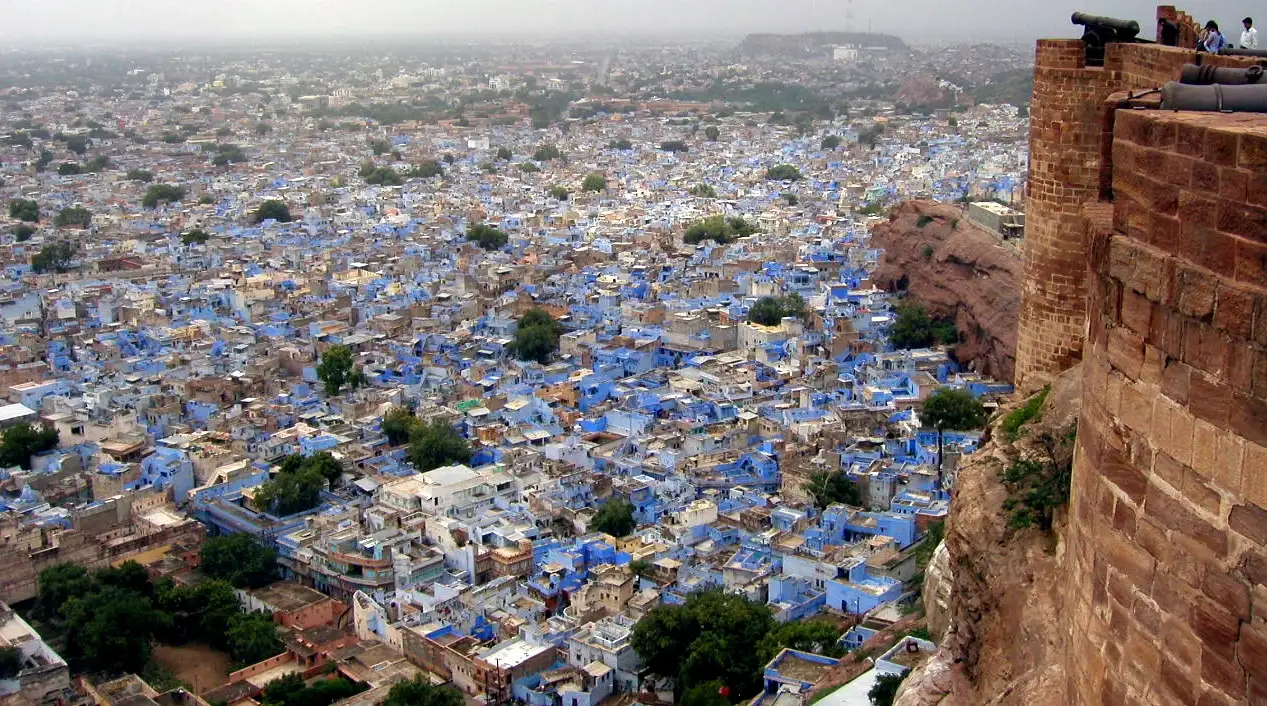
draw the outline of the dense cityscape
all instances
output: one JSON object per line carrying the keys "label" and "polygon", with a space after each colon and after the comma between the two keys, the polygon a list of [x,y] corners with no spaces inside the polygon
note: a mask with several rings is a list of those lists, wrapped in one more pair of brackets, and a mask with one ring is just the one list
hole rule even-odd
{"label": "dense cityscape", "polygon": [[[871,235],[903,201],[941,201],[953,216],[921,216],[914,227],[967,233],[1013,257],[1024,236],[1032,49],[991,45],[919,47],[885,35],[824,34],[698,42],[151,50],[8,50],[0,63],[0,381],[8,402],[0,408],[0,704],[367,705],[811,704],[889,703],[903,674],[935,651],[921,591],[963,458],[980,447],[988,416],[1012,390],[1011,377],[955,348],[977,334],[875,275],[886,255]],[[1052,507],[1037,501],[1012,508],[1014,526],[1051,528]]]}

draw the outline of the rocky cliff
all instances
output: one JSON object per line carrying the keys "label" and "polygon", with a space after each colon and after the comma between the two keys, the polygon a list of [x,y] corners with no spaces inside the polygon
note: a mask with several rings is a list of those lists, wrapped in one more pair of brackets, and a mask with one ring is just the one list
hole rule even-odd
{"label": "rocky cliff", "polygon": [[929,626],[942,645],[935,657],[906,679],[896,706],[975,706],[983,704],[1040,706],[1064,704],[1065,677],[1063,633],[1057,629],[1063,608],[1064,536],[1068,525],[1065,511],[1058,512],[1051,534],[1036,529],[1014,530],[1008,527],[1007,489],[1000,479],[1000,471],[1031,450],[1030,442],[1042,432],[1062,433],[1079,417],[1081,370],[1075,367],[1054,382],[1040,419],[1027,427],[1027,433],[1013,444],[997,428],[979,452],[969,457],[959,473],[944,539],[925,583],[925,604],[929,611]]}
{"label": "rocky cliff", "polygon": [[970,223],[962,207],[926,201],[909,201],[892,210],[888,221],[873,230],[873,244],[886,252],[874,278],[878,286],[890,289],[907,286],[910,295],[924,304],[932,315],[953,319],[964,341],[955,348],[957,359],[967,367],[1009,382],[1014,374],[1022,263],[1018,250],[1002,243],[997,236]]}

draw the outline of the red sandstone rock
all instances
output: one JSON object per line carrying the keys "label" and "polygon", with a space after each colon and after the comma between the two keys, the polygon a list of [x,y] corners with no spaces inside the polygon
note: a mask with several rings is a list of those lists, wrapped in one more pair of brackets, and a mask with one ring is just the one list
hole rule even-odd
{"label": "red sandstone rock", "polygon": [[[897,207],[890,214],[890,219],[873,230],[873,245],[885,249],[885,256],[875,275],[877,286],[893,289],[905,275],[910,295],[924,304],[934,316],[953,318],[966,340],[955,348],[956,357],[967,367],[1006,381],[1012,380],[1015,362],[1022,262],[1016,251],[1001,244],[998,237],[970,223],[961,207],[927,201],[911,201]],[[926,246],[933,248],[930,258],[924,255]],[[931,219],[920,228],[921,219]]]}

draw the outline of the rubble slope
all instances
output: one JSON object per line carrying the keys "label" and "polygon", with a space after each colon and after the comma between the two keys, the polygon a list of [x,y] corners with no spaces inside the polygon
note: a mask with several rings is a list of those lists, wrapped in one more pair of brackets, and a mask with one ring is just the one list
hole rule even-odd
{"label": "rubble slope", "polygon": [[[1067,527],[1066,512],[1059,512],[1051,535],[1035,529],[1011,531],[1003,504],[1008,494],[998,475],[1024,449],[1028,439],[1042,430],[1064,430],[1079,417],[1081,366],[1066,372],[1054,382],[1041,417],[1015,445],[1005,440],[997,427],[980,451],[967,458],[958,475],[943,545],[946,562],[934,561],[925,584],[925,604],[936,607],[929,626],[935,631],[948,622],[936,656],[906,679],[896,706],[1059,705],[1064,703],[1064,638],[1058,627],[1062,608],[1063,536]],[[949,600],[937,598],[946,592],[944,584],[949,584]]]}
{"label": "rubble slope", "polygon": [[911,296],[924,304],[932,315],[953,319],[964,340],[955,349],[956,358],[966,367],[1008,382],[1013,379],[1022,275],[1022,262],[1018,250],[1002,244],[997,236],[970,223],[963,208],[929,201],[908,201],[892,209],[888,220],[873,229],[873,244],[886,252],[873,280],[882,288],[894,289],[905,281]]}

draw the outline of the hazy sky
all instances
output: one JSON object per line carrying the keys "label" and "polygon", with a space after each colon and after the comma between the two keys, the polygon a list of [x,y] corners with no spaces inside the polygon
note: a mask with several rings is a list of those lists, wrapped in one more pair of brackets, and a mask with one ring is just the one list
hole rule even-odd
{"label": "hazy sky", "polygon": [[[274,36],[291,39],[313,36],[382,34],[452,35],[525,33],[554,35],[577,31],[607,34],[627,30],[641,34],[658,30],[732,34],[760,31],[779,32],[844,29],[846,0],[0,0],[0,41],[11,44],[22,39],[96,39],[167,43],[177,39],[204,37],[217,40]],[[1078,36],[1067,20],[1074,9],[1139,20],[1149,34],[1157,0],[1082,0],[1073,6],[1057,0],[854,0],[855,28],[895,33],[910,39],[985,38],[1029,40],[1036,36]],[[1267,24],[1267,6],[1248,0],[1202,0],[1184,3],[1175,3],[1202,19],[1216,18],[1225,29],[1235,28],[1239,38],[1239,19],[1260,6]]]}

